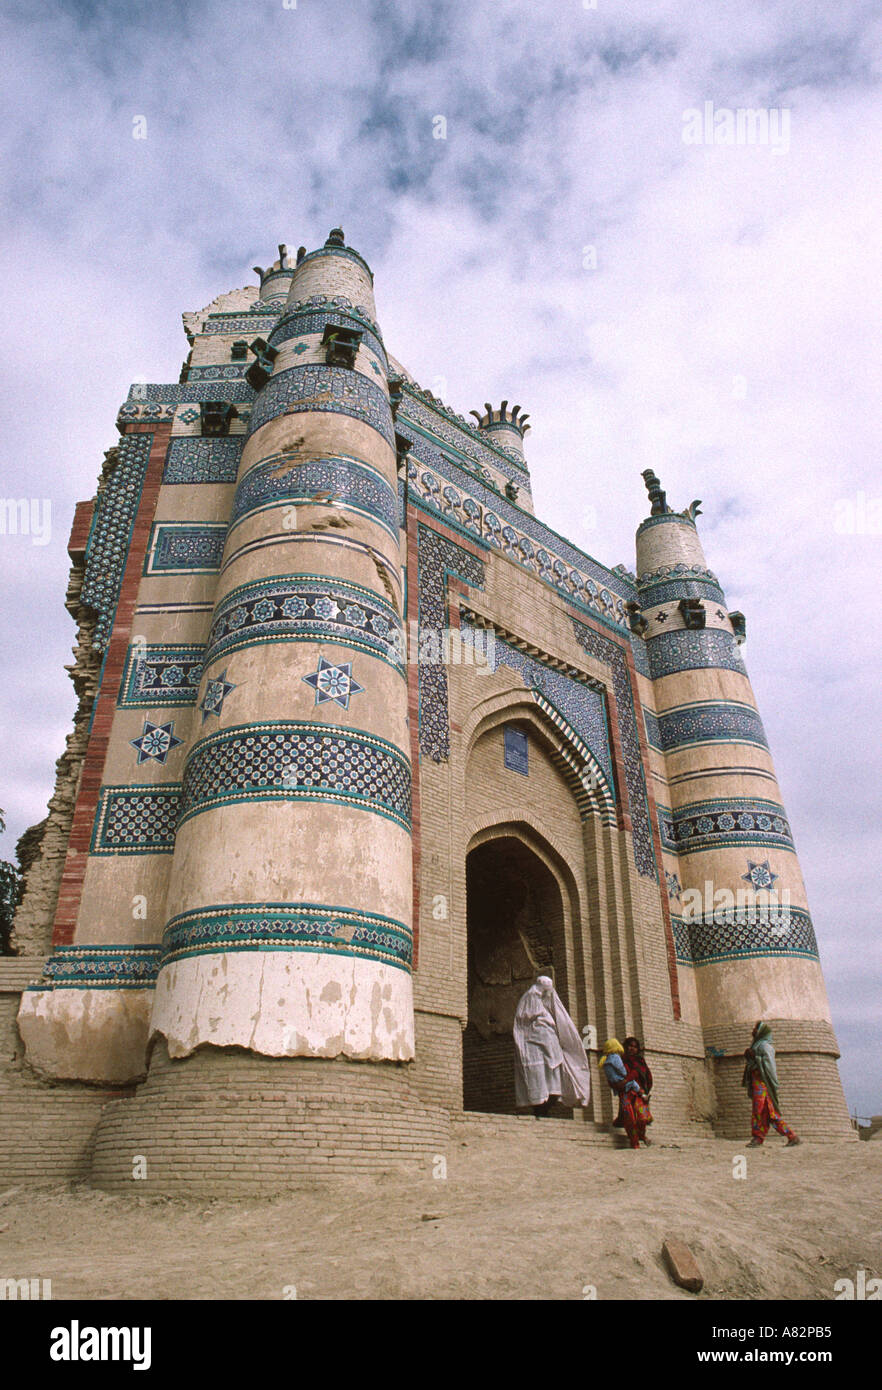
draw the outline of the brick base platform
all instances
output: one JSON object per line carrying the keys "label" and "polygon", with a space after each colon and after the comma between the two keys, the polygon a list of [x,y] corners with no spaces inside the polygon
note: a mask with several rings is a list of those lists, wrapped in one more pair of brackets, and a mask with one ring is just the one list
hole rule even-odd
{"label": "brick base platform", "polygon": [[134,1098],[106,1105],[97,1129],[92,1164],[92,1183],[106,1190],[208,1195],[267,1195],[317,1179],[405,1172],[431,1174],[436,1156],[447,1154],[449,1112],[422,1104],[411,1086],[404,1066],[302,1058],[270,1059],[231,1049],[204,1048],[187,1059],[171,1061],[162,1042],[154,1051],[148,1078]]}
{"label": "brick base platform", "polygon": [[[812,1141],[853,1141],[858,1138],[849,1116],[836,1064],[839,1052],[833,1031],[828,1023],[769,1019],[773,1034],[780,1091],[780,1108],[785,1121],[803,1138]],[[706,1030],[706,1042],[716,1050],[714,1082],[717,1100],[715,1131],[720,1138],[750,1138],[751,1103],[741,1082],[744,1066],[743,1052],[749,1040],[744,1026]]]}

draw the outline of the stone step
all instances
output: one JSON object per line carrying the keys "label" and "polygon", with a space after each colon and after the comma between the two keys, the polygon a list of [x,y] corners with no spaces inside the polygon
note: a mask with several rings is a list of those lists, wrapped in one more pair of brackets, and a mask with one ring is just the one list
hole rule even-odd
{"label": "stone step", "polygon": [[[626,1147],[628,1142],[623,1131],[582,1119],[546,1118],[537,1121],[535,1117],[497,1114],[482,1112],[451,1113],[451,1137],[462,1140],[484,1137],[505,1137],[530,1142],[532,1137],[545,1144],[558,1141],[612,1148]],[[654,1123],[649,1132],[650,1141],[655,1144],[676,1144],[680,1146],[715,1142],[710,1126],[698,1125],[690,1132]]]}

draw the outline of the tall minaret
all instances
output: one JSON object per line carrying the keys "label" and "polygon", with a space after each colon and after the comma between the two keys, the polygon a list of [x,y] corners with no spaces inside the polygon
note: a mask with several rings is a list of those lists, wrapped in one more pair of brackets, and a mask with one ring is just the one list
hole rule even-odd
{"label": "tall minaret", "polygon": [[644,474],[652,509],[637,531],[637,582],[643,629],[670,798],[669,811],[659,805],[661,837],[681,953],[691,957],[701,1021],[709,1054],[716,1059],[720,1133],[743,1134],[746,1104],[739,1083],[751,1026],[759,1018],[772,1022],[789,1118],[813,1135],[843,1135],[850,1127],[835,1060],[838,1053],[802,876],[763,727],[739,649],[745,633],[743,614],[729,612],[721,585],[708,568],[696,527],[697,501],[680,514],[669,507],[657,478],[649,469]]}
{"label": "tall minaret", "polygon": [[394,425],[369,266],[335,228],[324,245],[288,268],[284,251],[272,279],[290,281],[285,312],[267,341],[255,340],[248,378],[257,391],[231,514],[198,700],[199,717],[186,759],[181,810],[167,899],[167,924],[151,1029],[166,1040],[170,1057],[182,1057],[205,1045],[242,1047],[267,1056],[403,1061],[414,1056],[411,967],[411,776],[402,621],[403,599]]}

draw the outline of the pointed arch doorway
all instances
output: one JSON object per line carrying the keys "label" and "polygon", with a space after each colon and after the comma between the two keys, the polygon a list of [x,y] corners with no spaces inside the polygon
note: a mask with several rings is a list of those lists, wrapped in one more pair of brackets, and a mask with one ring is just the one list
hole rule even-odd
{"label": "pointed arch doorway", "polygon": [[465,1110],[515,1115],[513,1019],[518,1000],[538,974],[549,974],[568,1008],[567,969],[567,936],[572,927],[568,893],[548,864],[514,830],[501,827],[472,848],[466,857],[467,923],[468,1020],[463,1037],[463,1105]]}

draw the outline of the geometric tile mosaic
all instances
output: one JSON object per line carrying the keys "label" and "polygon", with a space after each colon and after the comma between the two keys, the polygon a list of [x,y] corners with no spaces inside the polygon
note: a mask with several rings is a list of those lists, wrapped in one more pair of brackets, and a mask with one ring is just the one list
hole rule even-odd
{"label": "geometric tile mosaic", "polygon": [[687,670],[718,668],[745,673],[744,664],[731,632],[719,630],[689,631],[680,629],[654,635],[646,642],[652,679]]}
{"label": "geometric tile mosaic", "polygon": [[[613,783],[612,761],[609,746],[606,703],[603,693],[545,664],[497,636],[494,642],[488,645],[488,657],[492,653],[492,670],[497,670],[503,665],[520,673],[526,687],[539,691],[558,710],[595,757],[612,789]],[[465,637],[476,630],[467,620],[462,620],[461,630]]]}
{"label": "geometric tile mosaic", "polygon": [[310,575],[291,575],[244,585],[232,590],[217,606],[206,649],[206,666],[222,654],[268,641],[332,642],[344,644],[378,657],[404,674],[404,636],[402,622],[393,607],[369,589],[342,580]]}
{"label": "geometric tile mosaic", "polygon": [[722,909],[693,921],[671,915],[677,958],[681,963],[699,966],[717,961],[768,956],[796,956],[818,959],[818,946],[809,913],[803,909],[790,907],[773,910],[746,908]]}
{"label": "geometric tile mosaic", "polygon": [[639,601],[642,609],[646,610],[653,606],[678,600],[682,598],[697,597],[720,604],[725,604],[725,597],[719,584],[709,579],[695,579],[685,580],[681,579],[660,582],[639,588]]}
{"label": "geometric tile mosaic", "polygon": [[645,641],[637,634],[631,633],[630,638],[635,667],[638,673],[650,679],[650,670]]}
{"label": "geometric tile mosaic", "polygon": [[438,762],[447,760],[450,752],[447,673],[441,654],[443,650],[442,632],[448,625],[447,602],[447,578],[452,575],[474,588],[484,588],[484,562],[421,523],[418,528],[418,626],[422,644],[426,633],[437,634],[438,661],[418,661],[419,693],[419,744],[421,752]]}
{"label": "geometric tile mosaic", "polygon": [[611,671],[628,796],[636,867],[642,876],[658,878],[649,815],[646,787],[628,665],[624,651],[619,644],[573,618],[572,622],[577,640],[584,650],[609,667]]}
{"label": "geometric tile mosaic", "polygon": [[363,421],[380,432],[390,445],[394,446],[394,430],[389,400],[384,390],[359,372],[345,368],[314,364],[286,369],[270,378],[256,399],[250,422],[251,433],[270,420],[282,414],[309,411],[329,412],[347,415]]}
{"label": "geometric tile mosaic", "polygon": [[93,854],[140,854],[169,853],[173,851],[180,802],[181,784],[165,784],[161,786],[111,786],[101,788],[90,849]]}
{"label": "geometric tile mosaic", "polygon": [[410,764],[401,751],[386,741],[369,734],[318,723],[296,721],[253,724],[213,735],[195,745],[190,754],[184,776],[181,821],[218,806],[261,801],[331,801],[380,814],[410,830],[412,782]]}
{"label": "geometric tile mosaic", "polygon": [[158,645],[133,643],[128,650],[120,687],[119,708],[145,708],[194,705],[203,668],[204,647],[194,645]]}
{"label": "geometric tile mosaic", "polygon": [[397,540],[399,520],[395,491],[382,475],[354,460],[338,456],[298,463],[296,458],[274,455],[246,474],[237,487],[232,513],[233,522],[268,504],[298,504],[326,505],[359,512],[383,524]]}
{"label": "geometric tile mosaic", "polygon": [[39,983],[29,987],[33,989],[85,988],[94,989],[142,989],[155,987],[161,947],[153,944],[103,945],[57,945],[46,963]]}
{"label": "geometric tile mosaic", "polygon": [[405,391],[399,416],[421,426],[462,456],[466,467],[482,466],[500,472],[520,486],[529,491],[529,475],[525,464],[507,452],[498,451],[486,440],[479,435],[475,427],[463,420],[462,424],[455,424],[449,417],[418,399],[406,382]]}
{"label": "geometric tile mosaic", "polygon": [[680,854],[711,850],[729,846],[754,845],[782,848],[794,852],[794,847],[789,826],[782,807],[778,803],[750,798],[731,798],[690,804],[671,813],[662,807],[658,808],[662,844],[669,851]]}
{"label": "geometric tile mosaic", "polygon": [[235,483],[244,442],[244,436],[216,438],[182,437],[173,438],[170,442],[163,474],[163,484]]}
{"label": "geometric tile mosaic", "polygon": [[764,729],[758,713],[752,706],[730,701],[709,701],[681,707],[658,716],[656,746],[666,750],[687,745],[717,742],[738,742],[749,743],[762,747],[768,747]]}
{"label": "geometric tile mosaic", "polygon": [[406,925],[393,919],[363,910],[309,903],[295,904],[263,903],[259,904],[233,904],[190,911],[172,919],[164,933],[160,968],[180,960],[207,954],[246,951],[308,951],[375,961],[409,971],[412,959],[412,936]]}
{"label": "geometric tile mosaic", "polygon": [[153,524],[144,574],[176,574],[192,572],[213,573],[220,569],[227,529],[226,525],[170,522]]}
{"label": "geometric tile mosaic", "polygon": [[131,386],[129,394],[129,402],[151,402],[165,404],[184,404],[190,402],[228,401],[238,403],[248,403],[254,399],[254,391],[244,379],[236,380],[221,380],[195,381],[177,384],[141,383]]}
{"label": "geometric tile mosaic", "polygon": [[96,610],[99,616],[92,638],[92,645],[98,653],[105,651],[113,624],[124,569],[128,556],[128,541],[140,499],[148,460],[154,437],[152,433],[123,435],[117,446],[118,462],[109,476],[97,507],[86,550],[84,574],[80,597],[82,603]]}
{"label": "geometric tile mosaic", "polygon": [[204,322],[200,331],[209,334],[231,334],[248,333],[262,335],[269,333],[277,323],[279,315],[276,310],[269,313],[245,316],[232,314],[212,315]]}
{"label": "geometric tile mosaic", "polygon": [[[408,465],[409,493],[415,507],[439,516],[452,529],[477,536],[553,586],[577,607],[583,608],[615,630],[626,626],[624,599],[617,593],[612,574],[579,555],[579,568],[570,568],[560,556],[570,553],[570,547],[528,513],[518,511],[504,498],[478,479],[457,477],[458,470],[426,440],[417,437],[411,449]],[[431,459],[432,469],[418,467],[415,461]],[[455,478],[458,488],[445,481],[447,477]],[[511,510],[511,522],[506,521],[506,508]],[[600,574],[600,581],[591,573],[592,569]]]}
{"label": "geometric tile mosaic", "polygon": [[650,746],[661,751],[662,746],[661,741],[661,735],[657,716],[651,711],[642,705],[642,710],[647,742]]}
{"label": "geometric tile mosaic", "polygon": [[[623,575],[604,566],[574,546],[531,513],[521,509],[496,488],[488,486],[475,462],[469,470],[466,460],[461,464],[423,435],[415,432],[411,456],[455,486],[467,489],[471,496],[502,519],[502,525],[507,524],[532,539],[537,547],[543,547],[554,554],[567,567],[564,572],[588,577],[595,581],[595,587],[601,586],[624,600],[634,600],[637,596],[636,585]],[[410,411],[410,398],[405,387],[405,397],[398,414],[399,427],[407,424]],[[503,460],[495,455],[490,461],[497,470],[503,466]],[[552,573],[549,580],[554,583],[558,575]],[[515,478],[520,486],[524,480]]]}

